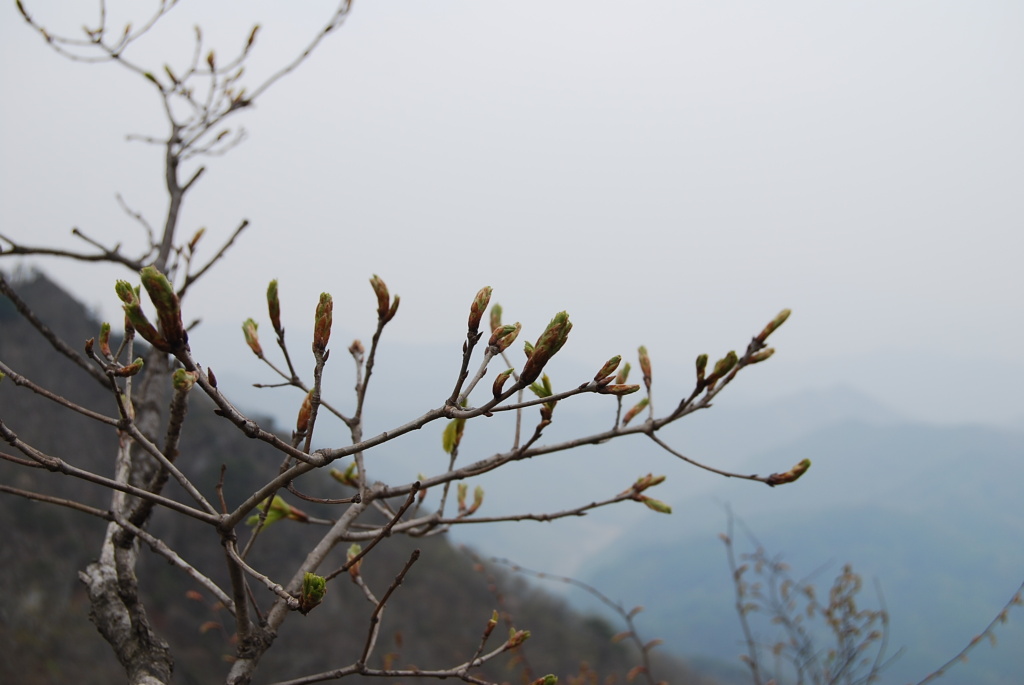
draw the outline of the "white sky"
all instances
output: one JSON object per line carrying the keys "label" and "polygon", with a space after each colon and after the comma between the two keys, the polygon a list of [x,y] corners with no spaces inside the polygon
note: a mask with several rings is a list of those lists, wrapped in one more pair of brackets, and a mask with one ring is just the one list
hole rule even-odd
{"label": "white sky", "polygon": [[[335,295],[337,322],[368,338],[375,304],[366,279],[376,272],[404,299],[390,339],[460,345],[471,296],[491,284],[508,320],[521,320],[532,340],[555,311],[567,309],[576,325],[565,354],[596,369],[608,356],[648,345],[658,374],[689,375],[695,354],[740,348],[783,306],[795,313],[776,340],[780,354],[744,382],[750,397],[782,396],[805,387],[850,383],[910,414],[943,421],[1024,419],[1021,300],[1024,295],[1024,5],[1014,0],[829,2],[416,2],[358,2],[347,22],[307,63],[239,119],[251,137],[226,157],[208,160],[209,171],[186,201],[184,236],[206,225],[206,257],[246,217],[252,225],[222,266],[186,303],[186,314],[206,321],[192,345],[207,364],[253,373],[238,327],[247,315],[266,321],[263,295],[268,279],[279,278],[292,342],[301,351],[320,290]],[[165,134],[159,103],[144,80],[112,65],[75,65],[56,56],[21,21],[11,3],[1,10],[0,231],[29,244],[68,245],[72,225],[103,242],[138,246],[142,231],[115,204],[116,191],[157,226],[165,209],[158,149],[124,140],[127,133]],[[189,59],[191,24],[199,22],[221,56],[242,44],[254,20],[264,24],[252,70],[258,72],[295,54],[331,10],[332,2],[248,2],[183,2],[155,40],[153,70]],[[109,319],[119,319],[111,282],[125,271],[36,261]],[[95,18],[26,2],[45,23],[78,26]]]}

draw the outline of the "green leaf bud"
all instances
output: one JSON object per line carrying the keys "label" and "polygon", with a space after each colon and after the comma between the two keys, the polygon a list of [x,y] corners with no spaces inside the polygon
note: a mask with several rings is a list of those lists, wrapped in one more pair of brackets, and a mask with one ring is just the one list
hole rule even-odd
{"label": "green leaf bud", "polygon": [[499,615],[496,610],[492,610],[492,614],[485,628],[484,635],[485,640],[490,636],[494,629],[497,625],[499,621]]}
{"label": "green leaf bud", "polygon": [[628,377],[631,370],[631,366],[628,361],[620,370],[615,379],[615,383],[620,385],[626,383]]}
{"label": "green leaf bud", "polygon": [[187,337],[182,319],[180,308],[180,301],[171,284],[164,274],[152,266],[146,266],[140,272],[142,285],[146,290],[157,312],[158,329],[171,351],[187,342]]}
{"label": "green leaf bud", "polygon": [[280,319],[280,304],[278,290],[278,281],[275,279],[269,282],[267,290],[267,296],[268,312],[271,323],[274,330],[279,336],[283,335],[283,330]]}
{"label": "green leaf bud", "polygon": [[499,340],[514,332],[518,334],[517,326],[509,325],[500,325],[492,329],[492,334],[488,341],[488,345],[492,346],[496,346]]}
{"label": "green leaf bud", "polygon": [[139,356],[132,364],[119,368],[113,372],[116,377],[128,377],[133,376],[140,372],[144,365],[143,359]]}
{"label": "green leaf bud", "polygon": [[752,354],[748,361],[748,364],[755,364],[769,359],[775,352],[775,348],[768,348]]}
{"label": "green leaf bud", "polygon": [[[357,543],[352,543],[349,547],[346,554],[346,563],[350,563],[362,553],[362,547]],[[348,572],[353,580],[359,576],[363,559],[360,559],[349,567]]]}
{"label": "green leaf bud", "polygon": [[600,382],[615,372],[621,361],[621,355],[616,355],[607,361],[601,368],[594,377],[595,381]]}
{"label": "green leaf bud", "polygon": [[253,514],[247,519],[246,524],[252,526],[258,525],[261,514],[265,509],[267,513],[264,528],[281,519],[287,519],[299,521],[308,521],[308,516],[303,512],[297,508],[288,504],[281,495],[275,495],[267,508],[267,500],[265,500],[259,505],[257,513]]}
{"label": "green leaf bud", "polygon": [[498,353],[503,352],[515,341],[521,330],[521,324],[517,321],[514,325],[506,326],[502,326],[494,331],[492,338],[496,335],[500,335],[494,342],[489,344],[493,345]]}
{"label": "green leaf bud", "polygon": [[[548,375],[544,374],[539,382],[535,382],[530,385],[530,389],[539,398],[545,398],[553,396],[552,384]],[[557,400],[544,403],[541,412],[541,417],[543,421],[550,421],[553,411],[557,404]]]}
{"label": "green leaf bud", "polygon": [[711,375],[707,380],[708,384],[712,385],[731,371],[736,365],[738,361],[738,357],[735,351],[731,351],[724,357],[716,362],[714,369]]}
{"label": "green leaf bud", "polygon": [[783,309],[772,321],[768,323],[762,331],[756,338],[757,342],[764,343],[767,338],[787,320],[791,313],[791,309]]}
{"label": "green leaf bud", "polygon": [[357,464],[354,462],[348,466],[344,472],[337,469],[332,469],[328,472],[333,478],[344,485],[354,487],[358,487],[357,477],[358,473]]}
{"label": "green leaf bud", "polygon": [[664,475],[656,476],[650,473],[640,478],[633,484],[633,490],[638,493],[663,482],[667,479]]}
{"label": "green leaf bud", "polygon": [[122,303],[127,304],[131,304],[138,301],[138,291],[131,286],[127,281],[119,280],[115,284],[115,291]]}
{"label": "green leaf bud", "polygon": [[509,649],[517,647],[527,640],[531,635],[530,631],[521,630],[517,630],[513,628],[510,628],[509,635],[509,639],[506,647]]}
{"label": "green leaf bud", "polygon": [[176,391],[183,392],[187,392],[191,390],[198,378],[199,374],[197,371],[188,371],[180,368],[175,370],[172,376],[172,386]]}
{"label": "green leaf bud", "polygon": [[473,502],[466,514],[471,514],[478,510],[482,504],[484,499],[484,489],[479,485],[474,488],[474,497]]}
{"label": "green leaf bud", "polygon": [[259,325],[254,319],[250,318],[244,321],[242,325],[243,332],[246,343],[258,358],[263,359],[263,351],[259,339],[257,330]]}
{"label": "green leaf bud", "polygon": [[696,359],[696,373],[698,385],[703,385],[705,378],[705,372],[708,360],[708,354],[701,354]]}
{"label": "green leaf bud", "polygon": [[543,398],[551,396],[553,394],[550,379],[545,373],[540,382],[536,382],[530,385],[530,390],[539,398]]}
{"label": "green leaf bud", "polygon": [[671,514],[672,510],[670,506],[659,500],[641,495],[640,500],[650,509],[658,513]]}
{"label": "green leaf bud", "polygon": [[642,410],[648,406],[649,402],[649,398],[644,398],[642,399],[635,405],[623,416],[622,423],[623,426],[627,425],[630,421],[638,415]]}
{"label": "green leaf bud", "polygon": [[538,339],[521,373],[521,382],[526,383],[531,383],[539,377],[545,365],[562,347],[565,343],[572,326],[567,313],[563,311],[556,314]]}
{"label": "green leaf bud", "polygon": [[442,444],[444,451],[448,454],[452,454],[454,450],[458,447],[464,432],[465,419],[452,419],[446,426],[443,432],[442,439]]}
{"label": "green leaf bud", "polygon": [[503,310],[500,304],[495,303],[491,308],[489,320],[489,324],[492,331],[501,326],[502,314]]}
{"label": "green leaf bud", "polygon": [[327,590],[325,577],[320,576],[306,571],[304,575],[300,599],[300,604],[299,611],[305,615],[322,602]]}

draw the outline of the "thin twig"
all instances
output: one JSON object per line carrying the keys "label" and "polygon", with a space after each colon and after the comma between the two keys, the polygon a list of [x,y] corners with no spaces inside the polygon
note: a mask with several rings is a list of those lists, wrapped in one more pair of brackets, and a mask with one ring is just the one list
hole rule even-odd
{"label": "thin twig", "polygon": [[91,482],[116,491],[142,498],[150,499],[157,504],[199,520],[205,523],[216,525],[220,524],[220,517],[201,511],[141,488],[80,469],[69,464],[62,459],[45,454],[24,442],[0,420],[0,437],[27,456],[31,458],[48,470],[58,472]]}
{"label": "thin twig", "polygon": [[412,504],[419,489],[418,483],[414,483],[411,491],[400,509],[394,516],[376,535],[370,544],[351,559],[347,560],[341,567],[325,576],[325,580],[328,581],[347,571],[356,564],[372,550],[381,540],[390,535],[396,523],[397,523]]}
{"label": "thin twig", "polygon": [[227,540],[224,546],[228,554],[234,562],[238,564],[242,570],[265,585],[269,589],[285,601],[289,608],[296,610],[299,608],[300,604],[296,598],[286,591],[284,587],[270,579],[269,577],[255,570],[244,561],[239,554],[233,541]]}
{"label": "thin twig", "polygon": [[942,676],[956,664],[966,661],[966,655],[976,647],[987,637],[994,642],[994,631],[998,624],[1006,623],[1010,610],[1015,606],[1024,606],[1024,582],[1022,582],[1013,595],[1005,604],[983,631],[974,637],[952,658],[915,685],[925,685]]}
{"label": "thin twig", "polygon": [[0,272],[0,293],[8,297],[18,311],[51,345],[57,351],[83,369],[105,388],[109,387],[107,378],[105,374],[87,361],[83,356],[69,346],[62,340],[44,323],[38,318],[29,306],[25,303],[11,286],[4,275]]}
{"label": "thin twig", "polygon": [[0,360],[0,373],[2,373],[17,385],[24,387],[47,399],[98,422],[115,427],[119,425],[119,420],[88,409],[68,400],[61,396],[46,389],[14,371]]}
{"label": "thin twig", "polygon": [[381,616],[385,606],[391,596],[402,583],[407,573],[420,557],[421,551],[417,547],[412,553],[402,569],[392,582],[372,613],[366,642],[358,664],[365,665],[374,649],[380,628]]}

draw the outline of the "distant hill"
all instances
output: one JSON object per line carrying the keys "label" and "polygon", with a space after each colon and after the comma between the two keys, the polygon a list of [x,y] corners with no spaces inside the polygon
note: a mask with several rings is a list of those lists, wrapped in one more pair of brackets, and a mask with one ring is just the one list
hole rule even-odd
{"label": "distant hill", "polygon": [[[860,604],[877,606],[870,581],[878,579],[892,620],[890,651],[905,650],[882,679],[887,683],[915,682],[952,656],[993,618],[1024,577],[1024,433],[979,426],[941,427],[910,423],[880,424],[841,421],[747,460],[746,470],[766,471],[766,465],[786,465],[811,457],[814,466],[799,483],[773,489],[725,481],[699,496],[673,501],[674,515],[633,526],[588,569],[587,580],[597,585],[635,588],[637,603],[646,605],[650,630],[690,654],[732,659],[742,650],[723,544],[716,537],[726,529],[726,504],[773,557],[780,554],[799,578],[811,573],[823,593],[846,561],[868,582]],[[1024,671],[1024,612],[1018,608],[998,631],[999,647],[982,646],[940,682],[976,685],[1013,685]],[[756,545],[739,525],[735,536],[740,550],[753,551]]]}

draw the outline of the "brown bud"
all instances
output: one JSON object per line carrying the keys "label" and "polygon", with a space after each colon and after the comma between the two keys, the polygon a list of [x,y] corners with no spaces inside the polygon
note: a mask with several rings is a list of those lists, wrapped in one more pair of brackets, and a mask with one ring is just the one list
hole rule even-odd
{"label": "brown bud", "polygon": [[305,397],[300,407],[296,424],[296,432],[299,434],[304,434],[308,428],[308,425],[311,417],[312,409],[312,397],[313,393],[311,390]]}
{"label": "brown bud", "polygon": [[787,471],[780,474],[773,474],[766,479],[766,483],[771,486],[795,482],[809,469],[811,462],[809,459],[804,459]]}
{"label": "brown bud", "polygon": [[325,351],[329,341],[333,320],[333,300],[330,294],[326,293],[321,293],[320,299],[316,311],[313,342],[313,351],[322,353]]}
{"label": "brown bud", "polygon": [[385,323],[386,323],[393,319],[396,314],[399,307],[400,299],[399,295],[395,295],[392,300],[392,303],[387,315],[385,318]]}
{"label": "brown bud", "polygon": [[513,325],[509,325],[497,327],[492,334],[492,339],[494,342],[490,343],[495,349],[497,353],[504,352],[515,341],[521,330],[521,324],[517,322]]}
{"label": "brown bud", "polygon": [[640,367],[643,374],[643,379],[645,386],[649,392],[651,387],[652,377],[650,359],[645,345],[638,348],[639,361]]}
{"label": "brown bud", "polygon": [[106,358],[112,358],[112,353],[109,344],[111,329],[110,323],[102,322],[99,340],[100,350],[101,354]]}
{"label": "brown bud", "polygon": [[635,405],[623,416],[622,423],[623,426],[627,425],[630,421],[638,415],[643,409],[647,407],[649,403],[649,399],[645,397]]}
{"label": "brown bud", "polygon": [[635,384],[608,384],[598,389],[597,393],[621,396],[627,395],[639,391],[640,386]]}
{"label": "brown bud", "polygon": [[[188,250],[193,253],[198,243],[204,235],[206,230],[205,228],[199,228],[196,232],[188,244]],[[168,71],[169,74],[169,68]]]}
{"label": "brown bud", "polygon": [[387,287],[383,280],[375,274],[370,280],[371,285],[376,295],[378,304],[377,311],[379,320],[387,320],[390,307],[390,295]]}
{"label": "brown bud", "polygon": [[484,313],[489,303],[492,292],[491,286],[486,286],[477,293],[471,306],[471,310],[468,320],[468,329],[471,334],[477,332]]}
{"label": "brown bud", "polygon": [[142,370],[144,363],[143,359],[139,357],[131,364],[117,369],[113,372],[115,376],[124,377],[134,376]]}
{"label": "brown bud", "polygon": [[278,291],[278,282],[275,278],[268,283],[267,294],[268,312],[271,323],[274,330],[279,336],[283,335],[283,330],[280,319],[280,305]]}
{"label": "brown bud", "polygon": [[500,373],[499,373],[492,385],[492,391],[493,397],[497,398],[502,394],[503,386],[514,371],[513,369],[509,369]]}

